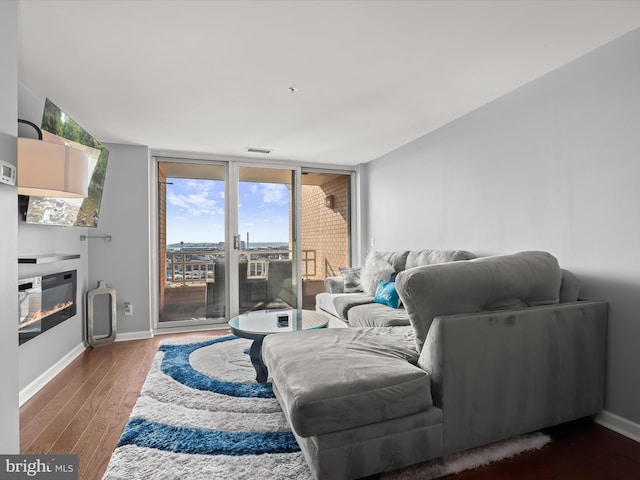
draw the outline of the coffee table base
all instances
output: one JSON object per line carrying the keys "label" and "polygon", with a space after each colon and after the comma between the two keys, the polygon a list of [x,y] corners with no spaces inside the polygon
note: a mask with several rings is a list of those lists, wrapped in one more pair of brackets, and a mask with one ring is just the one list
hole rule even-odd
{"label": "coffee table base", "polygon": [[304,310],[280,310],[270,311],[266,310],[249,312],[230,318],[229,325],[233,334],[253,341],[249,351],[251,362],[256,372],[256,382],[261,383],[267,382],[268,372],[262,357],[262,346],[265,336],[278,333],[292,332],[317,329],[327,327],[328,319],[323,315],[314,311]]}
{"label": "coffee table base", "polygon": [[252,344],[250,348],[250,356],[251,362],[256,372],[256,381],[259,383],[266,383],[268,376],[268,372],[266,367],[263,362],[262,357],[261,350],[264,337],[259,339],[254,339]]}

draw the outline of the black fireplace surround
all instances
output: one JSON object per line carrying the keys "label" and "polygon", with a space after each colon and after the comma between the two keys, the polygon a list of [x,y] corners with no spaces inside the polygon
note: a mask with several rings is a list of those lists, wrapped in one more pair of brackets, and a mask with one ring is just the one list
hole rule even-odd
{"label": "black fireplace surround", "polygon": [[19,345],[50,329],[77,314],[76,300],[77,282],[77,270],[71,270],[58,273],[21,279],[18,286],[19,322]]}

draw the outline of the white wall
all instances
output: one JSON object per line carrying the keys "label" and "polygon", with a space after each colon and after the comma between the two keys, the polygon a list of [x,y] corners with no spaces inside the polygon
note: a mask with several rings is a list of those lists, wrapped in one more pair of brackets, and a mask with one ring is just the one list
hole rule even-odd
{"label": "white wall", "polygon": [[[156,213],[150,211],[149,190],[149,152],[147,147],[116,144],[105,144],[110,151],[107,169],[99,221],[97,229],[90,229],[89,234],[93,236],[111,235],[112,240],[108,241],[99,238],[89,239],[89,256],[90,288],[95,288],[100,280],[105,280],[108,287],[116,288],[117,308],[117,327],[118,339],[124,339],[151,335],[150,300],[150,286],[149,273],[152,260],[149,246],[150,228],[150,216]],[[105,331],[109,318],[96,310],[96,329]],[[123,302],[130,302],[133,306],[133,316],[124,316]]]}
{"label": "white wall", "polygon": [[[17,254],[17,187],[0,184],[0,223],[2,230],[0,237],[0,312],[0,365],[2,365],[0,376],[0,422],[2,435],[0,435],[0,452],[4,454],[19,454],[18,365],[18,332],[17,281],[18,277]],[[0,1],[0,159],[16,166],[17,106],[17,0]]]}
{"label": "white wall", "polygon": [[463,248],[481,255],[508,253],[526,249],[547,250],[559,259],[561,266],[575,272],[583,282],[582,296],[610,301],[605,409],[634,422],[640,422],[640,384],[636,370],[640,360],[640,209],[640,30],[636,30],[564,67],[448,125],[368,164],[364,170],[368,183],[364,196],[363,246],[365,253],[373,236],[378,250],[438,248]]}

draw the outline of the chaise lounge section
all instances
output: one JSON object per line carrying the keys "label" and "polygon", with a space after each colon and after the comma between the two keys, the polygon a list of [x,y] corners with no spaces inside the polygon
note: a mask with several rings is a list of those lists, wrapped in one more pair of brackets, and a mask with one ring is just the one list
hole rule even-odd
{"label": "chaise lounge section", "polygon": [[515,254],[409,268],[398,274],[396,286],[412,325],[401,327],[330,329],[268,336],[263,343],[263,359],[269,371],[275,392],[315,479],[354,479],[394,469],[598,413],[603,400],[607,303],[578,299],[576,277],[560,269],[556,259],[546,252],[522,252]]}

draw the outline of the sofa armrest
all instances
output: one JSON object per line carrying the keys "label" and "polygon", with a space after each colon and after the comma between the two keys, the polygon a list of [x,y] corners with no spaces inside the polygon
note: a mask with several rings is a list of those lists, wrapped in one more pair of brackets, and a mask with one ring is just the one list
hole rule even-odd
{"label": "sofa armrest", "polygon": [[344,280],[342,276],[331,276],[333,277],[328,277],[324,280],[325,290],[328,293],[344,293]]}
{"label": "sofa armrest", "polygon": [[418,365],[431,375],[434,404],[443,409],[444,417],[445,454],[477,446],[594,414],[601,411],[604,393],[607,303],[595,301],[578,301],[569,303],[512,310],[436,317],[431,325]]}

